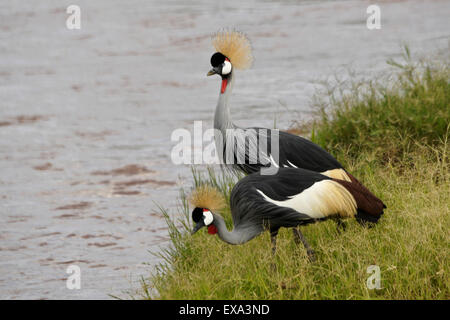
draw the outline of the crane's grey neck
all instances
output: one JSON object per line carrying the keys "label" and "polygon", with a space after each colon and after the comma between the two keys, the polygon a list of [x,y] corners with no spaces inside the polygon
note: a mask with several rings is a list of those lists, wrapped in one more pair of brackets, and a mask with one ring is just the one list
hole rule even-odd
{"label": "crane's grey neck", "polygon": [[214,224],[218,230],[218,235],[221,240],[230,244],[236,245],[245,243],[252,239],[260,233],[257,229],[253,230],[253,228],[236,230],[236,227],[230,232],[227,228],[224,219],[219,215],[213,213],[214,219]]}
{"label": "crane's grey neck", "polygon": [[236,126],[232,123],[229,106],[229,99],[231,95],[234,83],[234,76],[232,71],[231,74],[228,76],[226,89],[224,93],[219,93],[219,98],[215,112],[214,124],[214,128],[220,130],[224,134],[226,129],[232,129]]}

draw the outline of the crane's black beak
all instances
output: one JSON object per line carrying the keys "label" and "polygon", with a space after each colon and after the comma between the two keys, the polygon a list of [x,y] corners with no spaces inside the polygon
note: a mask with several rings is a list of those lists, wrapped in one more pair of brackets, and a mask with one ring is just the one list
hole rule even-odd
{"label": "crane's black beak", "polygon": [[200,220],[194,227],[194,228],[191,233],[191,235],[195,234],[196,232],[204,226],[205,226],[203,220]]}
{"label": "crane's black beak", "polygon": [[207,76],[210,76],[216,74],[220,74],[220,70],[219,72],[218,67],[215,67],[211,69],[207,74]]}

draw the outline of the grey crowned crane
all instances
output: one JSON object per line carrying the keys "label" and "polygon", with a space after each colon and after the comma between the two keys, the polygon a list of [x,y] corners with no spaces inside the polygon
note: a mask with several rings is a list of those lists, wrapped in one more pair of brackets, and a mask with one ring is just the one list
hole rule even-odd
{"label": "grey crowned crane", "polygon": [[276,175],[262,175],[258,173],[250,174],[242,179],[234,186],[230,195],[230,206],[234,227],[232,231],[227,230],[223,217],[216,212],[224,205],[220,195],[210,187],[205,186],[197,188],[193,193],[190,200],[193,207],[192,218],[195,224],[192,235],[203,227],[207,227],[210,234],[218,234],[220,239],[230,244],[242,244],[261,234],[265,230],[269,230],[271,234],[273,253],[276,249],[276,237],[281,227],[293,228],[296,243],[303,242],[309,257],[313,260],[314,254],[303,235],[296,227],[332,218],[337,220],[354,217],[358,220],[376,222],[383,212],[366,199],[365,195],[352,183],[344,180],[336,179],[309,170],[293,168],[280,168]]}
{"label": "grey crowned crane", "polygon": [[[343,180],[354,184],[354,188],[359,189],[360,194],[380,212],[386,207],[382,201],[375,196],[353,176],[345,170],[341,164],[330,154],[318,145],[302,137],[281,131],[277,131],[278,145],[277,155],[272,153],[272,143],[271,139],[273,130],[261,128],[240,128],[233,124],[230,113],[229,100],[235,80],[235,74],[234,69],[245,69],[251,66],[253,59],[249,40],[243,33],[236,31],[223,31],[217,33],[213,38],[213,45],[217,52],[212,55],[211,60],[212,69],[208,72],[208,76],[215,74],[219,75],[222,80],[218,101],[215,112],[214,121],[216,147],[222,164],[231,164],[232,168],[248,174],[260,171],[260,169],[269,167],[284,168],[288,167],[305,169],[321,173],[331,178]],[[261,140],[265,140],[265,149],[261,148]]]}

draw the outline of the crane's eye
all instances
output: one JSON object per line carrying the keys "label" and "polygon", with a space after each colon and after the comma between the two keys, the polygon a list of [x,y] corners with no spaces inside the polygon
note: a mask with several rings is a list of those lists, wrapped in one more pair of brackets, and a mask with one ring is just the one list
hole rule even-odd
{"label": "crane's eye", "polygon": [[222,67],[222,75],[227,75],[231,72],[232,68],[232,66],[230,62],[231,61],[225,60]]}
{"label": "crane's eye", "polygon": [[204,209],[203,214],[203,219],[205,226],[206,226],[210,225],[213,221],[213,217],[212,213],[208,210]]}

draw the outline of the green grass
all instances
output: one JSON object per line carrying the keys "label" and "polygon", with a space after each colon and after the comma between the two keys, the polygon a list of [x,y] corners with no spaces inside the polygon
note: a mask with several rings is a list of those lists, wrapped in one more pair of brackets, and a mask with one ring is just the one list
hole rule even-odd
{"label": "green grass", "polygon": [[[319,115],[309,126],[313,128],[312,139],[329,150],[361,181],[385,202],[388,208],[379,223],[372,229],[363,228],[353,220],[348,220],[347,231],[339,233],[333,220],[302,227],[302,231],[316,252],[317,262],[309,263],[304,248],[295,245],[290,230],[284,229],[279,234],[277,255],[272,257],[268,232],[242,246],[231,246],[203,231],[191,236],[190,212],[184,190],[180,196],[180,211],[175,220],[162,208],[170,230],[171,246],[160,253],[164,260],[148,279],[142,280],[142,297],[152,299],[450,299],[449,262],[450,226],[449,121],[450,101],[449,64],[412,63],[406,50],[407,65],[390,62],[400,68],[393,75],[398,79],[393,87],[379,82],[352,83],[350,89],[339,87],[340,93],[333,91],[327,96],[328,104],[319,106]],[[210,170],[203,174],[193,171],[193,186],[208,183],[218,187],[227,199],[237,178]],[[381,270],[381,289],[369,290],[366,286],[369,265],[378,265]],[[222,212],[230,229],[232,225],[230,213],[228,208]]]}
{"label": "green grass", "polygon": [[[312,140],[329,150],[334,150],[336,154],[344,151],[352,160],[368,154],[376,154],[377,159],[382,162],[393,161],[401,161],[414,149],[417,144],[425,144],[432,145],[439,144],[447,132],[450,118],[450,71],[448,62],[433,63],[424,61],[413,62],[409,50],[406,46],[403,53],[404,65],[389,59],[389,64],[398,69],[382,79],[345,83],[341,83],[338,79],[339,87],[328,86],[326,95],[320,95],[315,106],[318,111],[318,117],[312,121],[313,133]],[[386,84],[389,79],[392,84]]]}

